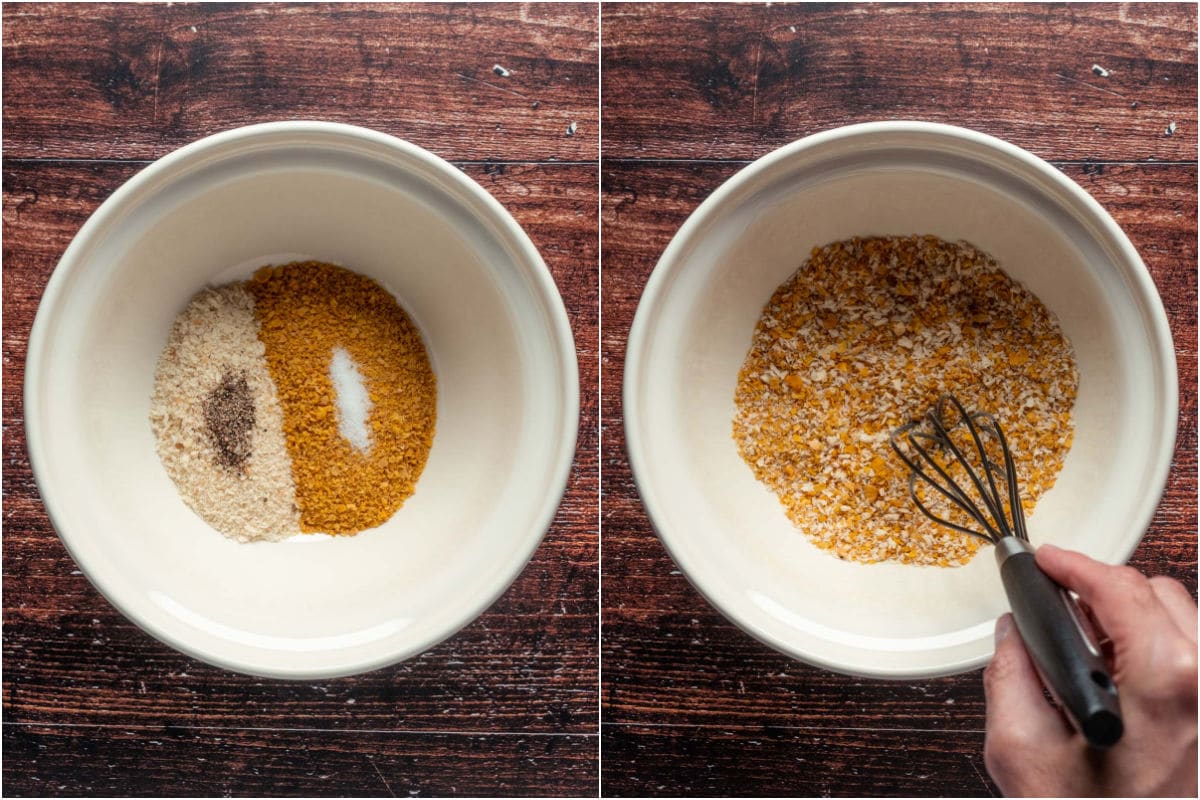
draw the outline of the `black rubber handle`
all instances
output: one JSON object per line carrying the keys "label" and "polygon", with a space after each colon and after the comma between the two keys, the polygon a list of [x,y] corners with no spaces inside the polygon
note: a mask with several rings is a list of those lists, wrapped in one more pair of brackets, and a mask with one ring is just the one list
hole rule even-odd
{"label": "black rubber handle", "polygon": [[1085,634],[1081,625],[1082,613],[1071,596],[1037,566],[1032,551],[1023,548],[1004,557],[1000,564],[1001,575],[1017,628],[1047,687],[1091,746],[1101,749],[1111,747],[1121,738],[1123,727],[1116,686],[1103,658]]}

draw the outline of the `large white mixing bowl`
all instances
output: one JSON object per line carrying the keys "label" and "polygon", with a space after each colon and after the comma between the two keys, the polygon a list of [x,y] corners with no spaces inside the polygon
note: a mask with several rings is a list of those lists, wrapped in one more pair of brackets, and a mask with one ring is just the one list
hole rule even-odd
{"label": "large white mixing bowl", "polygon": [[1075,349],[1080,374],[1075,440],[1055,487],[1041,499],[1030,522],[1032,542],[1052,541],[1112,563],[1127,560],[1146,530],[1165,486],[1175,438],[1178,403],[1174,349],[1160,298],[1134,247],[1107,213],[1088,194],[1052,166],[1017,147],[973,131],[917,121],[854,125],[814,135],[773,152],[736,174],[699,207],[669,244],[646,286],[629,338],[624,387],[624,414],[630,461],[645,507],[669,552],[699,591],[730,619],[761,641],[807,662],[850,674],[895,678],[927,677],[964,671],[983,665],[992,653],[994,619],[1008,608],[993,556],[985,549],[968,566],[952,569],[844,562],[810,544],[785,516],[781,505],[741,461],[731,434],[736,381],[756,322],[773,291],[799,267],[813,247],[856,236],[930,234],[952,241],[967,240],[988,253],[1055,312]]}
{"label": "large white mixing bowl", "polygon": [[[118,609],[151,634],[186,653],[229,669],[289,679],[344,675],[393,663],[423,651],[473,620],[499,596],[523,568],[552,520],[569,475],[578,423],[578,375],[573,340],[560,296],[533,244],[499,203],[452,165],[415,146],[376,132],[339,124],[288,121],[237,129],[198,141],[153,163],[114,193],[79,231],[47,285],[31,335],[25,385],[26,426],[32,466],[51,521],[83,572]],[[256,266],[301,258],[333,262],[373,278],[394,294],[422,331],[438,382],[437,431],[415,493],[385,525],[352,537],[302,537],[282,543],[237,544],[211,529],[183,503],[157,457],[149,417],[155,367],[175,317],[200,287],[248,276]]]}

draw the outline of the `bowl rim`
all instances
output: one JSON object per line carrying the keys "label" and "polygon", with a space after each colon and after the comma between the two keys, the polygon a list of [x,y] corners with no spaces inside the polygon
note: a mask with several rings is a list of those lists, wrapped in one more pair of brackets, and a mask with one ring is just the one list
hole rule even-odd
{"label": "bowl rim", "polygon": [[[1107,237],[1125,265],[1124,276],[1129,279],[1145,313],[1142,322],[1147,325],[1155,355],[1163,366],[1161,377],[1162,403],[1157,410],[1163,422],[1151,473],[1151,484],[1160,488],[1141,499],[1134,515],[1139,533],[1121,553],[1120,564],[1128,560],[1148,530],[1167,485],[1178,427],[1178,378],[1174,344],[1163,303],[1148,270],[1127,235],[1093,196],[1047,161],[1007,141],[968,128],[919,120],[893,120],[852,124],[817,132],[785,145],[749,163],[714,190],[686,219],[661,255],[643,289],[626,343],[622,403],[626,451],[634,481],[652,527],[674,562],[696,591],[728,620],[763,644],[805,663],[857,677],[903,680],[938,677],[966,672],[984,665],[992,657],[990,653],[928,669],[902,667],[865,669],[811,652],[778,636],[723,604],[718,589],[706,584],[702,573],[677,543],[687,535],[673,532],[663,523],[665,502],[656,492],[640,426],[643,361],[651,342],[659,308],[673,274],[687,265],[683,258],[692,240],[731,197],[775,168],[812,150],[839,140],[868,138],[886,134],[920,136],[932,143],[967,145],[975,151],[987,150],[1019,164],[1060,192]],[[876,146],[870,141],[861,144],[865,151]]]}
{"label": "bowl rim", "polygon": [[[580,397],[577,352],[563,297],[532,240],[503,205],[479,184],[448,161],[415,144],[378,131],[344,123],[315,120],[287,120],[242,126],[205,136],[154,160],[118,187],[83,223],[58,261],[45,285],[27,342],[22,395],[26,447],[37,491],[52,527],[84,576],[113,607],[145,632],[174,649],[206,663],[243,674],[290,680],[310,680],[350,676],[393,665],[431,649],[472,623],[508,590],[525,568],[552,525],[567,488],[575,456],[580,420]],[[41,432],[46,423],[37,401],[45,360],[69,277],[88,265],[82,258],[97,235],[107,233],[108,226],[158,180],[173,177],[190,165],[207,166],[202,162],[213,150],[220,149],[222,157],[236,154],[229,146],[251,146],[264,137],[309,137],[305,146],[335,149],[337,142],[373,145],[393,155],[405,170],[418,166],[448,183],[483,211],[481,219],[513,249],[545,312],[554,356],[557,363],[556,387],[561,404],[563,432],[547,471],[552,476],[540,505],[531,514],[530,534],[508,556],[510,563],[497,580],[443,627],[402,646],[394,645],[373,656],[339,660],[322,667],[271,668],[231,653],[216,653],[200,648],[141,613],[135,604],[120,602],[117,587],[106,585],[76,543],[88,534],[64,528],[56,494],[46,473],[47,457]]]}

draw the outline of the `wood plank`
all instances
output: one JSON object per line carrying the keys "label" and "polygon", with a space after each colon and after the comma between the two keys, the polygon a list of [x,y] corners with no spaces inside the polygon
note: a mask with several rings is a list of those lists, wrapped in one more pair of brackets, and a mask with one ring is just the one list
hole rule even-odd
{"label": "wood plank", "polygon": [[[594,161],[598,155],[598,15],[595,3],[469,4],[42,4],[6,5],[3,30],[4,148],[5,157],[153,159],[203,136],[240,125],[286,119],[320,119],[361,125],[404,138],[451,160]],[[493,72],[496,64],[509,71],[506,77]]]}
{"label": "wood plank", "polygon": [[[71,237],[100,202],[142,166],[135,163],[9,162],[4,166],[4,469],[4,715],[11,722],[298,728],[517,731],[595,733],[597,720],[597,434],[595,393],[585,391],[577,455],[567,494],[547,537],[513,587],[478,620],[449,641],[404,664],[353,678],[297,683],[249,678],[200,664],[151,639],[113,610],[80,574],[50,526],[33,482],[25,450],[21,390],[27,336],[45,282]],[[596,169],[595,165],[470,165],[464,169],[513,213],[541,251],[563,295],[577,341],[582,386],[595,386],[597,378],[597,221],[595,213]]]}
{"label": "wood plank", "polygon": [[[984,708],[979,672],[928,680],[888,681],[852,678],[799,663],[755,641],[710,608],[701,608],[693,592],[669,594],[669,587],[661,590],[678,611],[631,606],[604,609],[604,724],[618,724],[718,727],[801,726],[827,730],[868,728],[881,731],[937,731],[982,732]],[[641,590],[658,591],[667,581],[629,581]],[[613,590],[606,576],[605,592],[622,590],[620,582]]]}
{"label": "wood plank", "polygon": [[[604,434],[602,447],[603,535],[603,719],[608,725],[667,726],[671,733],[605,733],[605,737],[629,735],[650,751],[663,745],[637,738],[680,735],[675,726],[730,726],[737,729],[797,725],[830,730],[867,729],[982,732],[984,710],[978,673],[928,681],[888,682],[851,678],[802,665],[762,645],[725,620],[689,585],[658,541],[641,505],[625,455],[620,397],[625,341],[641,291],[662,250],[695,206],[741,167],[732,163],[606,163],[603,167],[603,291],[602,378]],[[1197,497],[1196,352],[1196,167],[1191,165],[1066,165],[1062,170],[1089,191],[1116,219],[1139,250],[1163,298],[1175,340],[1181,404],[1176,452],[1165,496],[1131,563],[1147,573],[1176,576],[1195,594]],[[704,775],[702,762],[687,759],[686,748],[668,750],[679,774]],[[921,792],[913,786],[882,783],[869,794]],[[702,784],[687,791],[722,794],[716,785]],[[644,783],[620,783],[632,794],[648,791]],[[721,747],[693,744],[705,759]],[[952,783],[931,791],[957,792],[962,785]],[[763,791],[769,794],[781,784],[769,784]]]}
{"label": "wood plank", "polygon": [[168,726],[141,729],[27,726],[4,723],[4,772],[5,796],[341,796],[407,797],[428,796],[590,796],[596,787],[595,736],[464,734],[414,734],[403,731],[374,731],[356,734],[297,730],[191,730]]}
{"label": "wood plank", "polygon": [[[605,159],[751,159],[808,134],[851,123],[891,119],[918,119],[961,125],[1003,138],[1048,159],[1113,161],[1138,160],[1189,161],[1196,160],[1196,6],[1182,3],[1082,4],[690,4],[679,5],[610,3],[603,6],[602,94]],[[1093,64],[1108,71],[1106,78],[1093,73]]]}
{"label": "wood plank", "polygon": [[5,609],[4,670],[4,717],[6,721],[73,724],[282,727],[287,728],[453,730],[593,733],[596,725],[596,617],[594,601],[531,602],[513,596],[520,584],[481,617],[446,643],[399,665],[348,678],[297,682],[243,677],[184,657],[131,626],[90,589],[63,599],[75,609],[36,608],[20,598],[56,590],[63,581],[24,581],[4,578],[15,604]]}
{"label": "wood plank", "polygon": [[982,759],[983,733],[932,733],[924,731],[829,730],[822,728],[760,726],[750,729],[667,727],[632,727],[605,725],[602,736],[604,797],[669,797],[674,796],[743,797],[839,797],[1000,796],[988,777]]}

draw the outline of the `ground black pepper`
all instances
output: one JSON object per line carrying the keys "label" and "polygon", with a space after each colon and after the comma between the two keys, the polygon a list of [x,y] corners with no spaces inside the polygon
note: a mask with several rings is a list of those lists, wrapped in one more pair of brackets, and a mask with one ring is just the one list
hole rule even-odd
{"label": "ground black pepper", "polygon": [[206,427],[215,449],[218,463],[225,468],[241,471],[252,452],[251,433],[255,423],[255,407],[251,391],[245,375],[224,372],[220,383],[204,398],[203,409]]}

